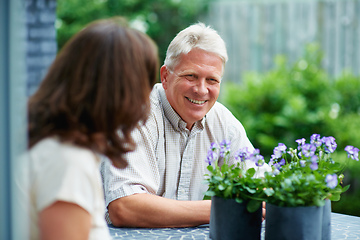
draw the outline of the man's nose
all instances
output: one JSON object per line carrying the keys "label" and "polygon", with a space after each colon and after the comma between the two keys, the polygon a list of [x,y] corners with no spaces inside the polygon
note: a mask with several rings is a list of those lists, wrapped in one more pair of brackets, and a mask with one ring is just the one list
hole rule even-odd
{"label": "man's nose", "polygon": [[195,86],[195,92],[200,95],[204,95],[208,93],[208,90],[206,80],[205,78],[199,78]]}

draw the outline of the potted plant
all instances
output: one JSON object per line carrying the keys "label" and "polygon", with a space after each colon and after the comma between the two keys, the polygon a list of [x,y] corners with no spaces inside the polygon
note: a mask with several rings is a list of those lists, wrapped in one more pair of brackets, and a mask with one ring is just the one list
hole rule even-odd
{"label": "potted plant", "polygon": [[[225,140],[219,144],[212,143],[206,158],[209,174],[206,174],[206,181],[209,187],[205,195],[212,198],[210,225],[210,237],[213,239],[261,239],[261,233],[262,212],[261,205],[266,197],[266,193],[263,186],[265,182],[263,178],[259,178],[257,174],[257,168],[261,167],[264,163],[264,158],[259,154],[259,150],[250,151],[246,148],[240,150],[232,156],[230,150],[230,142]],[[236,164],[229,165],[230,156],[238,160]]]}
{"label": "potted plant", "polygon": [[[349,185],[343,187],[342,184],[344,166],[334,161],[331,157],[337,146],[335,138],[331,137],[322,137],[318,134],[313,134],[310,138],[310,142],[308,144],[304,138],[296,140],[298,144],[297,148],[289,148],[281,143],[275,147],[269,163],[272,168],[272,172],[265,173],[266,187],[267,188],[265,236],[265,240],[280,239],[330,239],[330,218],[331,208],[330,201],[338,201],[341,194],[349,188]],[[352,146],[347,146],[345,150],[350,158],[358,161],[358,155],[359,149]]]}

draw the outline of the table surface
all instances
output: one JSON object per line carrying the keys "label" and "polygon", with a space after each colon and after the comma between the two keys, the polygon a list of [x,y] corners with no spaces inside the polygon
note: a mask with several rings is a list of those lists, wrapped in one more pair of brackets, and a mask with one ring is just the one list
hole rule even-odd
{"label": "table surface", "polygon": [[[202,225],[197,227],[183,228],[117,228],[112,225],[109,225],[110,233],[113,239],[148,239],[146,240],[159,239],[157,240],[166,239],[172,240],[179,239],[186,240],[190,239],[201,240],[205,240],[209,239],[209,225]],[[360,217],[351,216],[342,214],[335,213],[331,213],[331,233],[332,231],[331,240],[356,239],[360,239]],[[262,230],[262,239],[264,239],[265,226],[263,221]]]}

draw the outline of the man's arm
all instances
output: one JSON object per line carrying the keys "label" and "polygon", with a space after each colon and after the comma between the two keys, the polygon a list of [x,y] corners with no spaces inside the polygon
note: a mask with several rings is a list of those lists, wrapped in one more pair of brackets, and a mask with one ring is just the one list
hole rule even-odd
{"label": "man's arm", "polygon": [[146,227],[150,228],[165,227],[187,227],[200,225],[209,223],[210,218],[211,200],[191,201],[180,201],[171,199],[167,199],[162,197],[145,193],[141,193],[120,198],[113,201],[108,205],[109,216],[114,226],[121,227]]}

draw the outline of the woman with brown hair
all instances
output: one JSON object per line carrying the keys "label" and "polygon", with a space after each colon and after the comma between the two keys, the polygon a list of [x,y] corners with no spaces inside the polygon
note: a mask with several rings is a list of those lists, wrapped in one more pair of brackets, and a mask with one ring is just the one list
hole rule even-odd
{"label": "woman with brown hair", "polygon": [[29,183],[31,238],[36,239],[109,239],[110,237],[104,217],[105,209],[101,179],[99,169],[100,155],[106,155],[116,167],[126,167],[124,154],[135,149],[135,144],[129,133],[138,125],[146,121],[149,110],[149,94],[157,78],[158,64],[157,47],[147,35],[125,26],[122,18],[112,18],[91,23],[72,38],[59,53],[37,91],[28,101],[29,147],[27,155],[30,168],[30,183]]}

